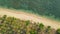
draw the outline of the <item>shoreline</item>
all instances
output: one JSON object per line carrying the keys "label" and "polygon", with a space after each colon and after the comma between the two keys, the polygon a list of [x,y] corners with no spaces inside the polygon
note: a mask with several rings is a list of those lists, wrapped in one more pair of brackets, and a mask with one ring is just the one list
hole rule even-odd
{"label": "shoreline", "polygon": [[24,9],[20,10],[22,9],[18,10],[13,8],[8,8],[0,7],[0,9],[11,10],[13,10],[9,12],[11,12],[19,14],[21,13],[28,14],[36,16],[40,16],[38,17],[42,16],[44,18],[45,18],[56,21],[60,22],[60,19],[56,18],[58,19],[56,19],[50,16],[42,15],[44,16],[37,14],[38,13],[28,12],[30,10],[22,10]]}
{"label": "shoreline", "polygon": [[[60,22],[53,20],[40,16],[28,13],[21,11],[20,12],[17,10],[15,10],[11,9],[13,10],[9,9],[5,9],[1,8],[3,9],[0,8],[0,15],[5,15],[6,13],[7,16],[11,16],[24,20],[30,20],[31,22],[42,23],[46,26],[50,26],[55,29],[60,28]],[[17,13],[17,11],[18,11],[18,12]]]}

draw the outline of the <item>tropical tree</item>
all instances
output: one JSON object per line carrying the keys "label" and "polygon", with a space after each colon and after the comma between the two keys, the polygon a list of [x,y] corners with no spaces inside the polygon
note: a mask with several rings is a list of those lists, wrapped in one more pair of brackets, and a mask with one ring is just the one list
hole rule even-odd
{"label": "tropical tree", "polygon": [[44,26],[41,22],[39,25],[40,30],[40,34],[43,34]]}
{"label": "tropical tree", "polygon": [[28,33],[30,28],[29,27],[30,21],[28,19],[26,22],[25,20],[25,24],[26,34],[30,34]]}
{"label": "tropical tree", "polygon": [[6,20],[7,15],[4,15],[2,18],[1,24],[2,23]]}
{"label": "tropical tree", "polygon": [[57,29],[56,33],[57,31],[57,34],[60,34],[60,29]]}
{"label": "tropical tree", "polygon": [[45,27],[44,26],[41,22],[39,25],[40,30],[41,30]]}
{"label": "tropical tree", "polygon": [[30,30],[30,34],[37,34],[37,31],[35,30]]}
{"label": "tropical tree", "polygon": [[50,34],[51,26],[48,26],[46,29],[46,33],[49,34]]}
{"label": "tropical tree", "polygon": [[26,21],[25,22],[25,23],[27,27],[30,23],[30,21],[28,20]]}

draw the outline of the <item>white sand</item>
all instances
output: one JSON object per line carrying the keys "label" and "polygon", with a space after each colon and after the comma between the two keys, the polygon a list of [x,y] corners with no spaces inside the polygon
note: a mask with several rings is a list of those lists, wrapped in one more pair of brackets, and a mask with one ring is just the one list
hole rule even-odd
{"label": "white sand", "polygon": [[[55,29],[60,28],[60,22],[56,21],[43,17],[34,15],[35,14],[31,14],[23,12],[18,12],[15,10],[6,9],[0,8],[0,14],[1,16],[4,15],[12,16],[18,18],[22,20],[29,20],[33,22],[37,22],[42,23],[46,26],[50,26]],[[16,11],[16,12],[15,13],[15,11]]]}

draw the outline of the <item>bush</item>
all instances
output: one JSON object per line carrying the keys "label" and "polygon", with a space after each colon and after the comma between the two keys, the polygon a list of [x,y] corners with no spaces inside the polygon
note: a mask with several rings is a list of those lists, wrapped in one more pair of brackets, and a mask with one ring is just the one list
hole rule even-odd
{"label": "bush", "polygon": [[57,31],[57,34],[60,34],[60,29],[57,29],[56,33]]}

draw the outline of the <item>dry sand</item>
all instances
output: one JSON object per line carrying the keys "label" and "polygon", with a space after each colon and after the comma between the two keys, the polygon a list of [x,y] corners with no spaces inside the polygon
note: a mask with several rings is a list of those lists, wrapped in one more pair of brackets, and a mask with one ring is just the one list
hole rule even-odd
{"label": "dry sand", "polygon": [[22,20],[29,20],[33,22],[42,23],[46,26],[50,26],[55,29],[60,28],[60,22],[53,20],[40,16],[39,16],[32,14],[24,12],[22,12],[22,10],[19,12],[17,12],[17,10],[6,9],[4,8],[0,8],[0,15],[3,16],[1,15],[6,15],[18,18]]}

